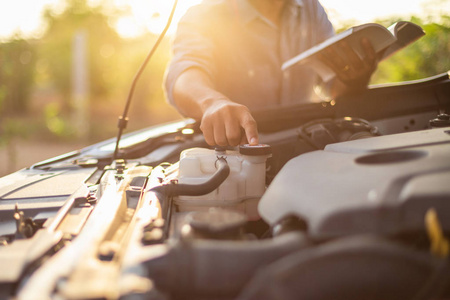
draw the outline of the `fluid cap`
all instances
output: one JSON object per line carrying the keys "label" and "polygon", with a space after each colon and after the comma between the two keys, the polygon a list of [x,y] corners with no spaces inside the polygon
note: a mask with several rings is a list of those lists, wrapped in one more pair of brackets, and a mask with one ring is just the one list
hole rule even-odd
{"label": "fluid cap", "polygon": [[271,150],[271,146],[266,144],[262,144],[254,145],[245,144],[239,146],[239,152],[241,155],[256,156],[267,155],[271,155],[272,151]]}
{"label": "fluid cap", "polygon": [[191,227],[195,230],[204,233],[213,234],[230,233],[236,231],[242,227],[247,221],[247,217],[243,214],[239,212],[217,208],[212,208],[208,211],[198,212],[191,213],[188,217],[188,222]]}

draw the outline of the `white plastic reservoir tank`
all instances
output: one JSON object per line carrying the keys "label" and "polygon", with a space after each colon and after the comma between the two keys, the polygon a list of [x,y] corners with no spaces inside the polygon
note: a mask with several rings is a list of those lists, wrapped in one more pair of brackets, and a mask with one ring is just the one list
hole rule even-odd
{"label": "white plastic reservoir tank", "polygon": [[269,145],[259,145],[255,146],[243,145],[238,151],[226,150],[214,150],[203,148],[193,148],[185,150],[181,153],[180,158],[178,182],[181,184],[200,184],[206,182],[216,171],[216,162],[219,156],[225,158],[230,168],[230,173],[226,180],[215,190],[208,194],[200,196],[179,196],[174,199],[179,211],[200,211],[207,210],[212,207],[218,207],[238,210],[246,214],[250,220],[255,220],[259,218],[257,210],[257,205],[260,198],[264,193],[266,188],[265,182],[266,166],[266,161],[271,155],[271,150]]}

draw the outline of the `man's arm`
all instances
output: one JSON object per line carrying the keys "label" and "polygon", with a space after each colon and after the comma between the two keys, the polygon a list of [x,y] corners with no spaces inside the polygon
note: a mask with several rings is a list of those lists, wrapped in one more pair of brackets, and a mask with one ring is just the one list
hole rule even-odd
{"label": "man's arm", "polygon": [[225,96],[214,89],[214,86],[210,78],[205,72],[198,68],[190,68],[186,70],[177,78],[173,87],[173,96],[174,102],[180,112],[185,115],[201,121],[200,127],[203,132],[206,142],[210,145],[228,146],[226,145],[236,146],[247,141],[252,145],[258,144],[258,135],[256,123],[247,107],[232,101]]}

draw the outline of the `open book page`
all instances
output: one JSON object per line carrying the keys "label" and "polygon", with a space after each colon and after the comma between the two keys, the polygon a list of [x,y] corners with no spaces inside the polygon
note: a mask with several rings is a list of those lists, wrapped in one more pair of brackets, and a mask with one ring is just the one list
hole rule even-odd
{"label": "open book page", "polygon": [[388,27],[388,30],[397,38],[395,43],[394,43],[387,48],[383,54],[382,59],[386,59],[387,58],[399,50],[405,47],[411,43],[422,37],[425,33],[421,27],[413,23],[404,21],[400,21]]}
{"label": "open book page", "polygon": [[[309,49],[282,64],[282,70],[285,70],[297,64],[310,68],[317,72],[325,82],[330,80],[335,76],[334,71],[317,58],[318,54],[325,50],[326,48],[331,47],[341,41],[346,41],[353,50],[363,59],[365,54],[361,45],[361,39],[366,38],[370,41],[376,53],[383,53],[383,58],[388,53],[392,53],[403,47],[411,37],[411,34],[407,34],[407,28],[411,27],[406,24],[412,24],[416,27],[421,28],[413,23],[407,22],[401,24],[397,23],[394,27],[388,29],[378,24],[372,23],[365,24],[353,27],[332,37],[321,43]],[[402,37],[402,42],[397,42],[397,34]],[[335,51],[339,53],[340,49],[336,47]],[[384,50],[390,49],[389,52]]]}
{"label": "open book page", "polygon": [[309,49],[303,52],[291,59],[283,63],[282,70],[285,70],[290,67],[298,63],[307,63],[315,54],[320,52],[334,44],[344,39],[352,34],[354,29],[350,27],[350,29],[340,33]]}

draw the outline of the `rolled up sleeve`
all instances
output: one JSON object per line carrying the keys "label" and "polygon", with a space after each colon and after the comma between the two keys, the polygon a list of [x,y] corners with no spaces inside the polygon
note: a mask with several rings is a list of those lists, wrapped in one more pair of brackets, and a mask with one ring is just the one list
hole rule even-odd
{"label": "rolled up sleeve", "polygon": [[216,71],[216,67],[214,63],[214,45],[210,35],[210,29],[208,25],[208,20],[204,17],[207,13],[200,7],[192,7],[179,22],[177,32],[172,46],[173,56],[165,75],[165,80],[164,84],[166,95],[168,102],[174,105],[173,94],[174,85],[178,77],[186,70],[192,68],[197,68],[202,70],[212,78],[214,78]]}
{"label": "rolled up sleeve", "polygon": [[325,10],[322,5],[321,6],[320,3],[316,6],[316,13],[315,11],[316,18],[316,22],[317,22],[314,27],[320,29],[318,30],[317,31],[317,39],[316,43],[319,43],[335,35],[335,31],[332,24],[329,19]]}

